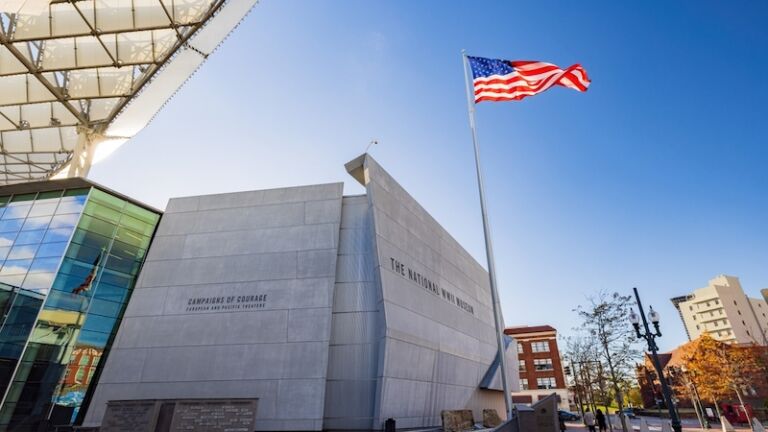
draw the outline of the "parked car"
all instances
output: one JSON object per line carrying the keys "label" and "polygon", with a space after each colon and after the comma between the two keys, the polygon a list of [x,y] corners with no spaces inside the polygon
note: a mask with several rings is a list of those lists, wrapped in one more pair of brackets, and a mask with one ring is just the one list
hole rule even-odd
{"label": "parked car", "polygon": [[559,418],[565,421],[577,421],[581,419],[581,417],[577,414],[568,411],[562,410],[558,410],[558,414]]}
{"label": "parked car", "polygon": [[631,408],[624,408],[622,411],[622,412],[626,418],[628,418],[633,419],[637,417],[633,409]]}

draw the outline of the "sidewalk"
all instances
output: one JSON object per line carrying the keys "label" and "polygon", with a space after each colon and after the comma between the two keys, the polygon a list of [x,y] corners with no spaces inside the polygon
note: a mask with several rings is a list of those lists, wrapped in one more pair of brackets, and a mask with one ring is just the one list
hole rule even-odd
{"label": "sidewalk", "polygon": [[[716,424],[710,429],[702,429],[698,426],[694,427],[688,425],[684,425],[683,432],[720,432],[722,429],[720,425]],[[566,431],[579,432],[587,432],[588,428],[580,422],[566,422]],[[649,423],[649,430],[653,432],[657,432],[661,430],[661,426],[657,423]],[[734,427],[736,431],[751,431],[751,428],[743,426]],[[633,421],[632,428],[635,432],[639,431],[639,424]],[[621,432],[621,428],[614,427],[614,432]]]}

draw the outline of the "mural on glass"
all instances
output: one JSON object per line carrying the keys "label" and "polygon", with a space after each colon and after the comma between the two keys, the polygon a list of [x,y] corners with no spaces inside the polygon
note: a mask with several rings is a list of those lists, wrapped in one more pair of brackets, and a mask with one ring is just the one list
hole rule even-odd
{"label": "mural on glass", "polygon": [[94,188],[0,197],[0,263],[0,304],[3,314],[0,330],[0,390],[3,396],[0,408],[0,430],[35,430],[44,419],[50,419],[50,424],[69,424],[74,421],[87,396],[87,392],[111,343],[159,218],[158,214]]}

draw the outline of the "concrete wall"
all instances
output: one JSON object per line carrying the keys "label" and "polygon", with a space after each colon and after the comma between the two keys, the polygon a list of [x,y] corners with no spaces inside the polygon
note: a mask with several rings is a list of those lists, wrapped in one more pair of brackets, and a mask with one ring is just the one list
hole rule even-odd
{"label": "concrete wall", "polygon": [[[333,184],[173,199],[169,202],[100,381],[84,425],[99,425],[108,400],[183,398],[258,398],[256,430],[322,430],[323,422],[333,297],[341,217],[342,191],[341,184]],[[211,298],[223,298],[223,304],[193,304]]]}
{"label": "concrete wall", "polygon": [[[387,418],[396,418],[398,428],[413,428],[439,425],[441,409],[472,409],[476,418],[482,418],[482,408],[494,408],[504,414],[503,396],[500,391],[481,390],[478,386],[497,353],[487,273],[403,188],[370,157],[366,156],[347,165],[347,169],[365,184],[373,218],[376,269],[379,275],[385,328],[380,337],[381,360],[378,366],[378,389],[373,428],[380,429]],[[509,376],[513,378],[513,389],[517,389],[516,352],[514,346],[507,350]]]}
{"label": "concrete wall", "polygon": [[378,343],[383,331],[383,319],[380,294],[373,253],[373,229],[369,203],[366,196],[344,197],[336,275],[325,409],[325,429],[370,430],[373,426],[379,356]]}

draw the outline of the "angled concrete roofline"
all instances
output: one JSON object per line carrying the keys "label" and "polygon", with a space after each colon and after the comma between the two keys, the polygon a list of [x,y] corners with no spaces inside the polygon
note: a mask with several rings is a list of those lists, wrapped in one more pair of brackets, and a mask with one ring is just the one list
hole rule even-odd
{"label": "angled concrete roofline", "polygon": [[114,196],[150,211],[162,215],[163,211],[146,204],[120,193],[100,184],[81,177],[75,177],[60,179],[39,181],[0,186],[0,196],[34,193],[66,189],[87,188],[93,187]]}
{"label": "angled concrete roofline", "polygon": [[371,157],[367,154],[369,153],[365,153],[345,164],[345,168],[350,175],[355,179],[362,185],[365,186],[367,183],[367,176],[365,172],[365,161],[366,157]]}

